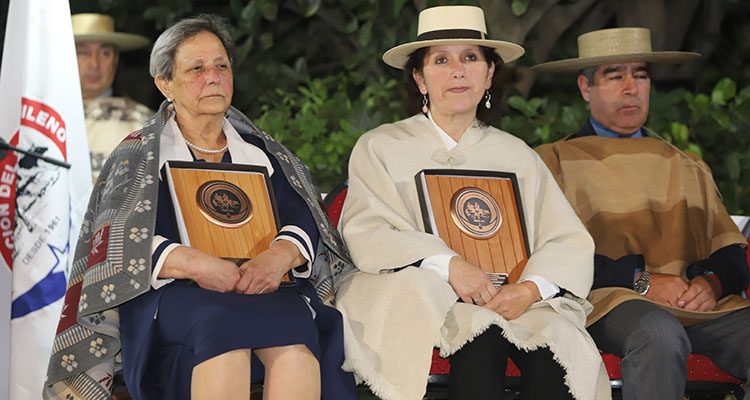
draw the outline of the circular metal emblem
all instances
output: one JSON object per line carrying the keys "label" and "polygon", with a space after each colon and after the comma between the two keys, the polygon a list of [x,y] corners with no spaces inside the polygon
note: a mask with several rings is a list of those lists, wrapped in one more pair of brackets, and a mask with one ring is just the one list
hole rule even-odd
{"label": "circular metal emblem", "polygon": [[481,189],[474,187],[467,187],[456,192],[451,199],[451,217],[458,228],[469,236],[476,239],[489,239],[496,235],[502,223],[502,216],[498,205],[492,196]]}
{"label": "circular metal emblem", "polygon": [[217,225],[228,228],[238,228],[249,222],[253,215],[252,205],[249,198],[245,192],[237,186],[229,182],[223,181],[208,181],[200,186],[196,194],[196,200],[202,215],[211,222]]}

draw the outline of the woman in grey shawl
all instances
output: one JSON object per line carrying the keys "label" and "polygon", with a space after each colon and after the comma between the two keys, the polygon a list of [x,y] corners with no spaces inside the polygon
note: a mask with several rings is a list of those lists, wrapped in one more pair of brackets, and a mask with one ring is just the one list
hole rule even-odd
{"label": "woman in grey shawl", "polygon": [[[51,398],[104,399],[110,397],[113,375],[122,368],[129,393],[136,399],[207,398],[249,398],[251,381],[264,379],[265,398],[328,399],[357,398],[351,375],[342,371],[343,351],[340,313],[322,303],[332,295],[332,266],[345,267],[346,250],[318,204],[318,194],[305,167],[291,153],[230,106],[233,92],[233,46],[227,25],[212,15],[177,22],[156,40],[151,56],[150,71],[160,92],[168,99],[142,129],[131,134],[113,151],[97,181],[79,238],[64,309],[50,362],[45,396]],[[173,211],[166,187],[158,179],[158,170],[168,160],[254,164],[266,167],[276,197],[281,228],[269,248],[240,266],[179,243],[170,218]],[[280,287],[281,277],[291,271],[297,279],[294,287]]]}

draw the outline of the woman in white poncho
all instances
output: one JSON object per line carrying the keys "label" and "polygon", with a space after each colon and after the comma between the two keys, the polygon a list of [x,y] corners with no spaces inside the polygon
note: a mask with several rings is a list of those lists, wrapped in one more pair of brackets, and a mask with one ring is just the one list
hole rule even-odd
{"label": "woman in white poncho", "polygon": [[[337,307],[345,316],[345,366],[383,399],[420,399],[425,393],[433,346],[439,348],[443,356],[451,356],[449,394],[452,399],[502,399],[508,356],[522,369],[521,391],[525,398],[610,398],[609,383],[599,353],[584,328],[585,316],[592,308],[585,300],[593,279],[593,242],[541,160],[522,141],[487,124],[497,109],[498,87],[492,80],[503,64],[522,56],[523,48],[512,43],[483,39],[486,31],[483,12],[478,7],[448,6],[426,9],[419,16],[419,39],[387,51],[383,58],[387,64],[404,70],[407,81],[407,105],[417,114],[397,123],[383,125],[363,135],[352,152],[349,168],[350,185],[341,220],[341,230],[358,270],[341,280],[337,295]],[[517,174],[531,255],[519,282],[495,288],[482,270],[454,253],[439,237],[425,232],[414,177],[422,169],[453,169],[509,171]]]}

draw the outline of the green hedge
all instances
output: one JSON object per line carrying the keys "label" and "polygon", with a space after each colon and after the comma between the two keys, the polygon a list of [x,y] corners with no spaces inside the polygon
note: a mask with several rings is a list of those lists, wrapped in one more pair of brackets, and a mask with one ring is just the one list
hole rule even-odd
{"label": "green hedge", "polygon": [[393,95],[399,93],[397,80],[384,78],[361,89],[347,74],[339,74],[311,80],[306,84],[291,92],[279,89],[261,99],[262,106],[260,116],[255,119],[256,124],[273,135],[278,140],[289,148],[310,167],[318,185],[323,193],[329,191],[346,178],[349,155],[356,141],[362,133],[383,123],[398,120],[401,108],[399,98]]}
{"label": "green hedge", "polygon": [[[260,100],[264,105],[256,122],[297,154],[311,169],[322,191],[326,192],[345,179],[349,153],[357,139],[364,132],[380,124],[394,121],[404,117],[400,104],[400,83],[389,77],[364,85],[344,71],[334,75],[309,80],[293,91],[278,89]],[[677,89],[665,92],[652,91],[650,116],[647,125],[650,130],[681,149],[691,151],[699,155],[710,165],[728,210],[734,214],[750,214],[750,86],[738,91],[736,83],[727,77],[717,82],[710,93],[694,94],[683,89]],[[534,97],[527,100],[517,96],[509,96],[507,103],[509,111],[502,117],[498,127],[519,137],[532,147],[558,140],[578,130],[589,115],[586,103],[576,94],[562,100]]]}

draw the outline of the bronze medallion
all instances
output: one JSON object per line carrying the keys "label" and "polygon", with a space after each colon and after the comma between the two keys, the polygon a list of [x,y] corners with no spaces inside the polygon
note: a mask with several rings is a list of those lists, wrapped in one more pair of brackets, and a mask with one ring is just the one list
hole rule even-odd
{"label": "bronze medallion", "polygon": [[475,187],[467,187],[455,192],[451,200],[451,217],[458,228],[472,238],[483,240],[489,239],[496,235],[502,223],[502,217],[499,206],[493,197],[483,190]]}
{"label": "bronze medallion", "polygon": [[198,189],[196,195],[196,200],[202,215],[211,222],[222,227],[229,228],[238,228],[244,225],[251,220],[253,213],[252,205],[249,198],[245,192],[237,186],[227,181],[212,180],[202,184]]}

